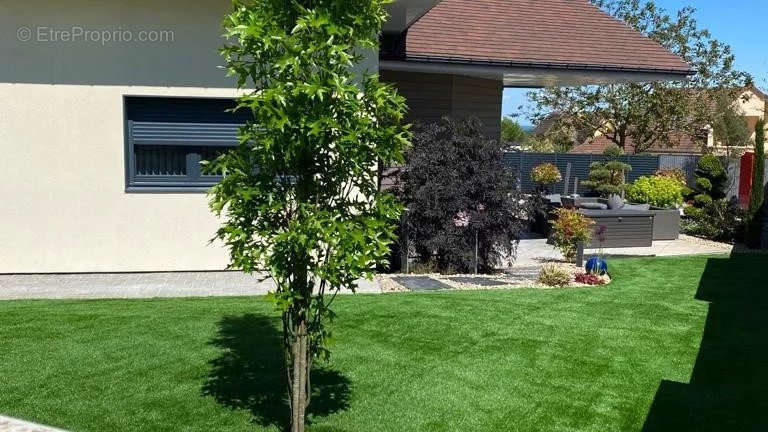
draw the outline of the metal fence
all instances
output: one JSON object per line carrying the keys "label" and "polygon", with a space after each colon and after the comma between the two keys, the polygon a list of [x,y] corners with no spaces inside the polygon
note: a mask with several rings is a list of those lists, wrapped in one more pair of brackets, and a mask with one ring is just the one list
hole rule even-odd
{"label": "metal fence", "polygon": [[[588,178],[590,166],[593,162],[609,159],[603,155],[580,154],[535,153],[519,152],[505,153],[505,161],[519,172],[519,181],[522,191],[528,193],[532,192],[536,185],[531,179],[531,169],[537,165],[547,162],[552,163],[559,168],[564,180],[551,187],[551,192],[569,194],[575,191],[582,195],[589,190],[581,185],[581,182]],[[626,174],[626,181],[631,182],[642,176],[650,176],[660,168],[660,156],[634,155],[624,155],[619,160],[632,166],[632,171]]]}
{"label": "metal fence", "polygon": [[695,170],[701,156],[697,155],[661,155],[659,158],[659,169],[681,169],[686,175],[687,183],[691,185],[695,184]]}

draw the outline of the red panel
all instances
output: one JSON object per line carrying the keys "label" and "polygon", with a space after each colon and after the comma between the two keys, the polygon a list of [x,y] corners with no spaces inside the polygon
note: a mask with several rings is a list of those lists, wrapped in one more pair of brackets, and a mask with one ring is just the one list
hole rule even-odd
{"label": "red panel", "polygon": [[749,204],[751,192],[754,162],[754,153],[745,153],[742,157],[740,163],[739,199],[740,204],[743,208],[747,208]]}

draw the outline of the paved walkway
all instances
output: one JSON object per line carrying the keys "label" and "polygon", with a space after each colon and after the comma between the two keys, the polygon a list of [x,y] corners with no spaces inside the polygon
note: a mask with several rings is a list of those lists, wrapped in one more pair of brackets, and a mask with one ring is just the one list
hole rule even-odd
{"label": "paved walkway", "polygon": [[[0,275],[0,300],[27,299],[86,299],[135,298],[206,297],[233,296],[249,296],[264,295],[275,287],[271,280],[261,281],[256,277],[237,272],[176,272],[172,273],[71,274],[39,275]],[[519,246],[517,259],[511,269],[506,272],[505,282],[515,285],[526,284],[535,279],[543,262],[563,260],[561,253],[542,238],[525,238]],[[606,254],[616,256],[663,256],[730,253],[733,248],[729,245],[704,241],[683,235],[678,241],[656,241],[651,248],[640,248],[605,249]],[[375,281],[360,281],[359,293],[379,293],[390,290],[379,279]]]}
{"label": "paved walkway", "polygon": [[20,420],[2,416],[0,416],[0,432],[65,432],[61,430]]}
{"label": "paved walkway", "polygon": [[[271,280],[261,281],[256,277],[247,275],[241,272],[172,272],[167,273],[67,274],[25,275],[0,275],[0,300],[25,299],[88,299],[135,298],[207,297],[264,295],[275,287]],[[358,293],[381,293],[378,281],[363,281],[359,283]]]}
{"label": "paved walkway", "polygon": [[[681,235],[679,240],[663,241],[654,241],[652,247],[618,248],[604,249],[604,253],[608,256],[675,256],[705,254],[729,254],[734,250],[732,245],[707,241],[687,236]],[[562,255],[554,246],[547,244],[546,238],[538,238],[533,237],[523,239],[519,245],[517,259],[513,267],[528,267],[535,266],[547,261],[558,261],[563,259]],[[586,254],[596,253],[598,250],[585,250]]]}

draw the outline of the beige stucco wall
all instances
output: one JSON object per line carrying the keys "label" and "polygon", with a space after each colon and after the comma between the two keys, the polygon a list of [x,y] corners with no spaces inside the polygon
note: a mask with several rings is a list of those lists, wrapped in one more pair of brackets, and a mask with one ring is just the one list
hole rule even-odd
{"label": "beige stucco wall", "polygon": [[[216,51],[222,43],[220,23],[229,3],[225,0],[168,1],[128,0],[6,0],[0,4],[0,96],[0,169],[4,179],[0,185],[0,273],[87,272],[201,270],[224,269],[228,258],[223,246],[207,244],[219,224],[208,210],[206,195],[197,193],[125,193],[123,102],[124,95],[147,95],[235,97],[234,85],[217,66],[222,63]],[[36,26],[64,29],[77,25],[86,29],[158,30],[173,31],[173,42],[110,43],[19,41],[16,33],[21,25],[35,32]],[[362,68],[378,70],[377,56],[370,56]]]}
{"label": "beige stucco wall", "polygon": [[[754,127],[755,118],[760,118],[765,117],[766,101],[752,91],[745,91],[735,103],[743,115],[753,119],[747,123],[752,127]],[[752,130],[751,140],[755,138],[755,134]],[[768,124],[766,127],[766,131],[768,131]]]}

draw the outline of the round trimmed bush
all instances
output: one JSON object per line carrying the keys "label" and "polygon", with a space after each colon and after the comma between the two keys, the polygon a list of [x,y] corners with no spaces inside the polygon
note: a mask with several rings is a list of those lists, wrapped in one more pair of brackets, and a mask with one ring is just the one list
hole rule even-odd
{"label": "round trimmed bush", "polygon": [[544,163],[534,167],[531,172],[531,179],[535,182],[544,185],[550,185],[561,181],[562,177],[561,173],[557,166],[551,163]]}
{"label": "round trimmed bush", "polygon": [[701,217],[703,213],[703,210],[697,207],[691,206],[689,206],[684,208],[684,214],[688,217],[696,219]]}
{"label": "round trimmed bush", "polygon": [[682,204],[683,200],[683,185],[674,178],[662,176],[655,176],[649,177],[645,176],[639,178],[631,185],[627,189],[627,197],[630,201],[638,203],[646,203],[655,207],[668,208]]}
{"label": "round trimmed bush", "polygon": [[696,179],[696,184],[699,189],[703,191],[711,191],[713,186],[711,181],[708,178],[700,177]]}
{"label": "round trimmed bush", "polygon": [[705,155],[701,157],[697,164],[697,174],[711,178],[717,178],[722,177],[726,175],[725,169],[719,159],[715,156],[710,154],[711,155]]}
{"label": "round trimmed bush", "polygon": [[704,206],[713,202],[713,200],[711,196],[704,194],[699,194],[694,197],[694,199],[695,203],[700,206]]}

